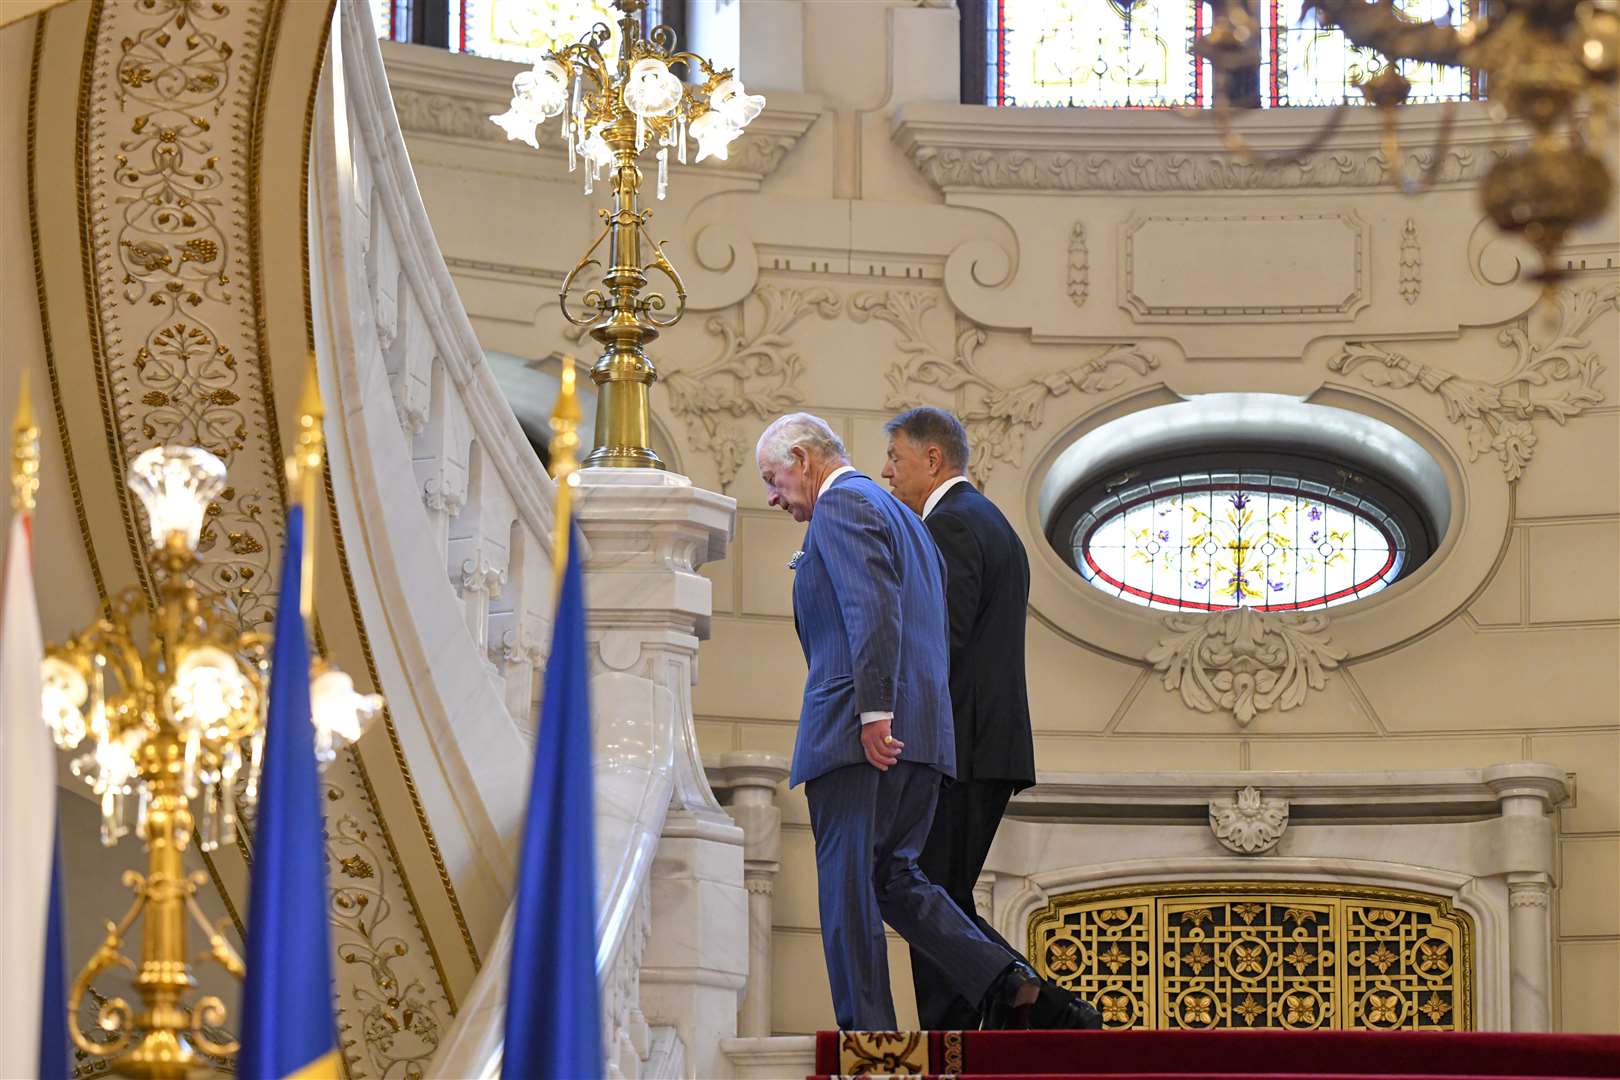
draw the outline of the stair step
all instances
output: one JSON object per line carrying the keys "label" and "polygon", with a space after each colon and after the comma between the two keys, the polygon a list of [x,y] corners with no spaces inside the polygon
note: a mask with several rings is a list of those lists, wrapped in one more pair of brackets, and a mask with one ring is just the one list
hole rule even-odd
{"label": "stair step", "polygon": [[1152,1077],[1248,1077],[1282,1080],[1292,1077],[1373,1076],[1391,1080],[1402,1077],[1620,1077],[1620,1035],[1381,1031],[1129,1031],[919,1032],[873,1033],[820,1032],[816,1040],[816,1076],[952,1075],[979,1080],[1006,1077],[1107,1077],[1119,1080],[1147,1080]]}

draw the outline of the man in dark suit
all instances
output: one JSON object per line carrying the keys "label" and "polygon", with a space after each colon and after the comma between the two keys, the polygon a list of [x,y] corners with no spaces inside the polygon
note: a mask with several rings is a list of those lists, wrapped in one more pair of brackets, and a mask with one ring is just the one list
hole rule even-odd
{"label": "man in dark suit", "polygon": [[[918,864],[924,873],[942,887],[988,938],[1018,955],[977,912],[972,893],[1011,795],[1036,782],[1025,672],[1025,624],[1030,580],[1028,560],[1021,541],[999,509],[969,483],[964,473],[970,456],[966,433],[954,415],[924,406],[899,414],[885,425],[890,440],[883,475],[897,497],[921,518],[946,561],[950,690],[955,736],[956,781],[944,787]],[[931,958],[912,950],[913,978],[921,1027],[931,1030],[974,1029],[981,1023],[977,1003],[956,993],[945,973]]]}
{"label": "man in dark suit", "polygon": [[1031,969],[988,939],[917,865],[943,778],[953,775],[956,747],[951,724],[943,560],[920,521],[869,478],[851,468],[841,440],[821,419],[802,412],[778,418],[764,432],[755,453],[769,504],[808,524],[802,550],[793,559],[795,621],[809,667],[789,783],[804,783],[815,844],[822,937],[837,1022],[845,1030],[893,1030],[896,1024],[887,963],[884,922],[939,967],[953,992],[981,1006],[993,1026],[1025,1026],[1041,985]]}

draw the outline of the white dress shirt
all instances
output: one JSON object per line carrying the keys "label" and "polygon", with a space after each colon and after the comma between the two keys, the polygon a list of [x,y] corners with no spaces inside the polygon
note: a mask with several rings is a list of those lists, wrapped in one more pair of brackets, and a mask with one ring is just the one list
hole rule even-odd
{"label": "white dress shirt", "polygon": [[926,519],[949,489],[958,484],[970,482],[964,474],[958,474],[944,481],[932,491],[925,502],[921,517]]}
{"label": "white dress shirt", "polygon": [[[819,488],[817,494],[818,501],[827,491],[835,480],[843,474],[856,472],[853,466],[845,465],[836,469],[825,478]],[[893,719],[893,713],[889,711],[866,711],[861,714],[861,722],[863,726],[871,723]]]}

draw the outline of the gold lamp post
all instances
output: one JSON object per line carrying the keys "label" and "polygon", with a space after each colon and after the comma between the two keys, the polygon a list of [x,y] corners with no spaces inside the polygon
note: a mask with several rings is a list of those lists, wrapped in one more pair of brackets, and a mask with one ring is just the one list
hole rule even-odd
{"label": "gold lamp post", "polygon": [[[61,749],[85,749],[71,764],[101,802],[101,841],[110,846],[133,830],[147,845],[148,872],[123,875],[135,899],[73,982],[67,1004],[71,1035],[80,1050],[131,1076],[164,1078],[190,1076],[200,1064],[198,1052],[222,1058],[236,1051],[235,1041],[215,1042],[206,1031],[226,1020],[226,1006],[215,996],[187,1001],[196,986],[186,940],[193,923],[208,941],[210,957],[239,979],[245,973],[240,957],[197,905],[196,894],[208,876],[183,870],[183,855],[196,838],[205,852],[234,838],[238,807],[250,813],[257,800],[269,676],[269,637],[243,627],[221,596],[202,590],[195,581],[198,543],[210,502],[225,486],[225,467],[216,456],[196,447],[158,445],[134,458],[127,481],[145,510],[152,543],[151,564],[157,584],[154,604],[135,588],[108,600],[95,623],[47,651],[43,666],[43,715]],[[310,691],[318,757],[329,761],[338,746],[354,740],[382,706],[378,695],[356,695],[347,676],[330,665],[317,664]],[[320,433],[321,408],[312,373],[306,388],[298,451],[288,464],[293,490],[311,502],[324,451]],[[104,1000],[97,1019],[105,1041],[89,1040],[76,1023],[79,1005],[97,975],[113,966],[131,970],[141,1006],[138,1011],[120,996]],[[139,965],[123,953],[123,939],[138,919],[143,921]]]}
{"label": "gold lamp post", "polygon": [[[1620,72],[1620,3],[1615,0],[1492,0],[1485,13],[1456,26],[1413,19],[1399,12],[1395,0],[1307,0],[1305,6],[1356,44],[1389,58],[1468,68],[1481,72],[1499,116],[1516,118],[1530,128],[1530,144],[1493,164],[1479,188],[1482,208],[1500,230],[1521,233],[1542,255],[1541,282],[1550,289],[1561,276],[1556,254],[1571,229],[1601,217],[1613,198],[1616,181],[1612,167],[1592,148],[1613,146],[1612,115]],[[1211,29],[1198,40],[1196,50],[1223,75],[1259,66],[1260,22],[1256,0],[1216,0]],[[1385,114],[1388,168],[1398,170],[1393,111],[1408,99],[1411,85],[1390,63],[1359,86],[1365,99]],[[1216,120],[1227,126],[1226,101],[1217,100]],[[1324,133],[1339,121],[1336,112]],[[1434,161],[1445,158],[1443,146]]]}
{"label": "gold lamp post", "polygon": [[[696,142],[696,160],[727,157],[727,147],[762,110],[765,98],[747,93],[731,69],[716,69],[705,58],[675,50],[675,33],[662,25],[643,35],[641,17],[646,0],[613,0],[620,14],[616,57],[612,55],[613,30],[600,23],[580,41],[557,50],[514,78],[512,102],[507,113],[489,117],[512,138],[538,148],[537,127],[550,117],[562,115],[561,134],[571,170],[584,166],[586,194],[605,170],[612,189],[612,208],[601,210],[603,229],[563,282],[559,295],[563,315],[572,325],[585,327],[604,350],[590,372],[598,391],[594,447],[584,465],[664,468],[650,444],[649,392],[657,371],[645,347],[683,316],[686,300],[685,286],[658,243],[645,234],[652,211],[640,209],[638,201],[644,179],[639,162],[650,147],[658,163],[656,197],[664,198],[671,151],[685,163],[689,137]],[[602,265],[594,255],[606,238],[609,264],[573,311],[569,299],[577,277]],[[645,291],[651,269],[665,274],[675,294],[673,309],[663,294]],[[670,70],[679,64],[692,81],[684,83]]]}

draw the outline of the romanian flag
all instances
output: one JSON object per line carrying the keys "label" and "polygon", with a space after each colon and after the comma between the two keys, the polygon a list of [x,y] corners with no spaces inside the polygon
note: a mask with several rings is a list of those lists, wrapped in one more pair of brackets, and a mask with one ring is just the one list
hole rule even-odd
{"label": "romanian flag", "polygon": [[596,969],[596,947],[592,741],[582,580],[575,543],[569,543],[544,681],[534,768],[522,847],[508,985],[502,1075],[507,1080],[580,1080],[603,1075],[604,1057]]}
{"label": "romanian flag", "polygon": [[[7,981],[6,1004],[0,1011],[0,1077],[66,1078],[69,1074],[60,871],[56,833],[56,764],[52,737],[43,717],[41,670],[44,648],[32,576],[30,512],[33,490],[17,498],[4,555],[4,575],[0,595],[0,966]],[[37,440],[24,383],[17,423],[18,439]]]}
{"label": "romanian flag", "polygon": [[265,744],[253,846],[246,966],[237,1074],[247,1080],[340,1076],[331,980],[325,840],[310,698],[310,648],[300,602],[304,519],[301,506],[289,509],[274,638]]}

